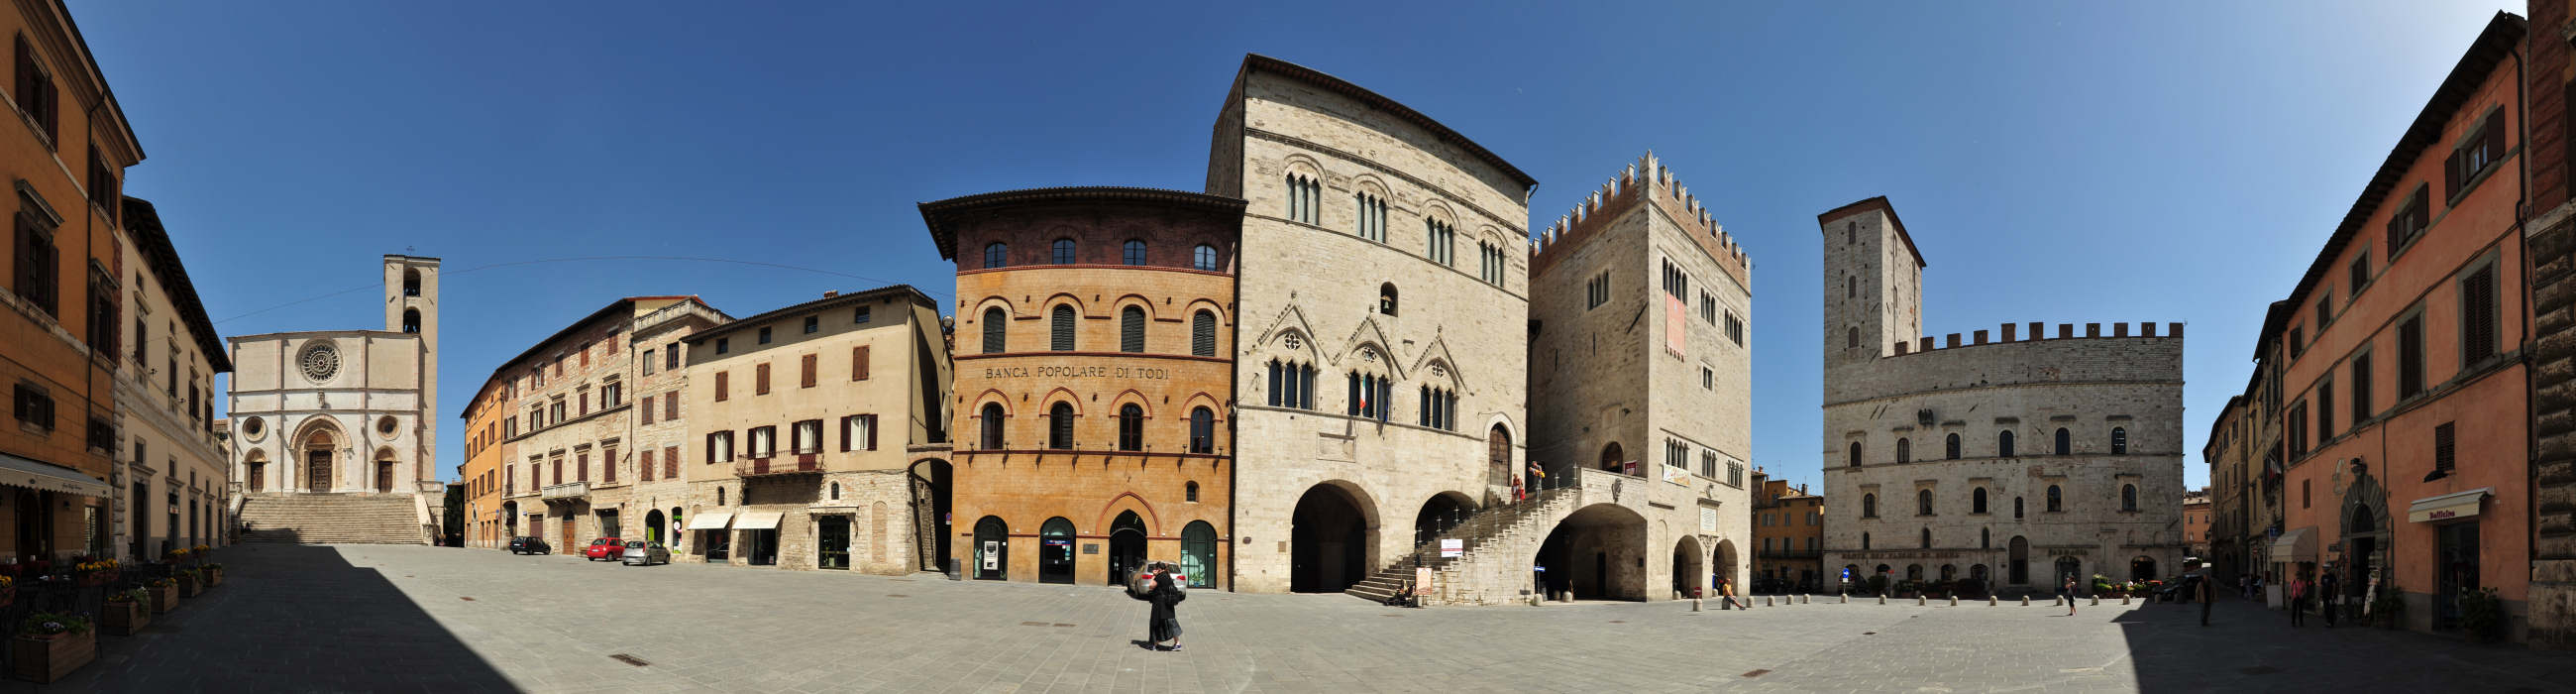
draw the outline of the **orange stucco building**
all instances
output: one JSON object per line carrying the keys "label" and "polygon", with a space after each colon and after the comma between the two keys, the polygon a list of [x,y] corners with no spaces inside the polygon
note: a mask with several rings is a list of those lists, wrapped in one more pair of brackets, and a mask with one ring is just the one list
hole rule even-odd
{"label": "orange stucco building", "polygon": [[1774,479],[1758,468],[1753,474],[1754,486],[1751,524],[1757,550],[1753,573],[1757,584],[1748,588],[1764,592],[1796,592],[1821,590],[1824,586],[1838,583],[1840,576],[1827,576],[1822,563],[1823,509],[1825,497],[1809,492],[1804,485],[1791,486],[1786,480]]}
{"label": "orange stucco building", "polygon": [[514,516],[504,510],[504,500],[517,492],[517,479],[503,474],[502,463],[514,459],[519,420],[514,416],[519,406],[516,380],[495,375],[484,384],[462,413],[466,426],[464,433],[465,461],[459,465],[459,483],[464,486],[464,535],[467,547],[500,548],[506,546],[508,521]]}
{"label": "orange stucco building", "polygon": [[119,242],[122,170],[145,156],[65,6],[59,1],[13,2],[14,11],[0,12],[0,27],[15,37],[6,107],[21,117],[0,131],[0,166],[13,182],[11,240],[5,252],[9,271],[0,295],[0,381],[10,389],[12,425],[0,427],[0,507],[0,553],[23,562],[108,553],[113,469],[125,449],[117,425],[113,377],[119,367],[128,279],[143,269],[125,267]]}
{"label": "orange stucco building", "polygon": [[2452,629],[2459,622],[2462,589],[2495,589],[2520,635],[2530,579],[2529,474],[2524,260],[2517,208],[2523,194],[2517,67],[2525,28],[2522,19],[2500,12],[2468,50],[2388,156],[2265,331],[2283,347],[2284,525],[2266,558],[2276,576],[2338,574],[2347,602],[2392,589],[2405,597],[2407,627],[2420,630]]}
{"label": "orange stucco building", "polygon": [[943,257],[957,261],[954,446],[943,466],[953,476],[952,533],[966,578],[1104,585],[1150,561],[1178,563],[1193,585],[1230,588],[1232,457],[1230,397],[1235,310],[1234,258],[1244,202],[1191,192],[1128,188],[1053,188],[991,193],[921,204],[921,213]]}

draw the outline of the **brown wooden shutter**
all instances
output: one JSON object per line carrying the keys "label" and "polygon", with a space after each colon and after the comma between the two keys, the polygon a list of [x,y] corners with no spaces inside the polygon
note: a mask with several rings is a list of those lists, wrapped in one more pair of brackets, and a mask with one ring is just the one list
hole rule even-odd
{"label": "brown wooden shutter", "polygon": [[2412,209],[2413,222],[2410,237],[2424,233],[2429,228],[2430,216],[2430,206],[2426,187],[2419,186],[2414,197],[2414,205]]}
{"label": "brown wooden shutter", "polygon": [[870,346],[857,346],[853,350],[852,381],[862,381],[870,378]]}
{"label": "brown wooden shutter", "polygon": [[715,374],[714,395],[714,401],[721,402],[728,400],[729,380],[729,372],[720,371]]}
{"label": "brown wooden shutter", "polygon": [[801,388],[811,388],[817,386],[818,354],[806,354],[801,357],[800,361],[801,375]]}
{"label": "brown wooden shutter", "polygon": [[870,415],[864,415],[867,423],[867,437],[865,450],[875,450],[877,447],[877,416],[872,414]]}
{"label": "brown wooden shutter", "polygon": [[678,411],[679,403],[676,390],[663,395],[664,414],[663,419],[667,421],[678,419]]}
{"label": "brown wooden shutter", "polygon": [[2448,472],[2455,469],[2455,436],[2454,423],[2447,422],[2437,426],[2434,433],[2435,460],[2434,467],[2437,472]]}
{"label": "brown wooden shutter", "polygon": [[613,483],[617,481],[617,472],[619,465],[618,449],[614,447],[604,447],[603,452],[603,460],[604,482]]}
{"label": "brown wooden shutter", "polygon": [[654,407],[654,396],[649,395],[642,398],[642,407],[640,408],[641,420],[641,424],[648,425],[653,424],[655,412]]}
{"label": "brown wooden shutter", "polygon": [[2484,125],[2484,137],[2481,146],[2485,149],[2487,165],[2491,167],[2499,163],[2505,151],[2505,132],[2502,115],[2503,111],[2500,108],[2490,113]]}
{"label": "brown wooden shutter", "polygon": [[2446,187],[2446,199],[2456,196],[2462,184],[2462,164],[2465,159],[2466,148],[2454,149],[2443,164]]}
{"label": "brown wooden shutter", "polygon": [[656,468],[655,451],[648,449],[641,452],[640,465],[640,481],[651,481],[655,478]]}
{"label": "brown wooden shutter", "polygon": [[676,446],[668,446],[664,450],[665,479],[676,479],[679,475],[680,455]]}
{"label": "brown wooden shutter", "polygon": [[769,393],[769,386],[770,364],[762,363],[755,366],[755,395],[765,395]]}

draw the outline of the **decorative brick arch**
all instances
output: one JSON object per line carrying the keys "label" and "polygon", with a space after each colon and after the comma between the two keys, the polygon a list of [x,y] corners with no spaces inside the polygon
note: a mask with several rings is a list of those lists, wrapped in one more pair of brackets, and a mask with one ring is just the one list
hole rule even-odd
{"label": "decorative brick arch", "polygon": [[1161,529],[1159,516],[1149,502],[1133,491],[1123,492],[1105,503],[1096,517],[1093,526],[1095,533],[1104,532],[1110,525],[1113,518],[1121,511],[1136,511],[1141,519],[1145,521],[1147,534],[1150,539],[1163,538],[1164,534]]}

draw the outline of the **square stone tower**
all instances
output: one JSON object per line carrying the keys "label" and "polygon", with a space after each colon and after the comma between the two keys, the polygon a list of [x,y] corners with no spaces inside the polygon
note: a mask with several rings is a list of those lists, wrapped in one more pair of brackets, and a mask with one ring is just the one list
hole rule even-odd
{"label": "square stone tower", "polygon": [[1854,212],[1823,227],[1823,275],[1826,285],[1823,310],[1825,384],[1830,391],[1836,381],[1829,376],[1839,369],[1892,354],[1894,343],[1914,340],[1921,328],[1921,279],[1925,262],[1885,197],[1875,197],[1846,207]]}
{"label": "square stone tower", "polygon": [[426,415],[437,412],[438,336],[439,317],[437,305],[441,260],[434,258],[389,254],[383,257],[385,330],[419,335],[420,354],[419,359],[420,416],[416,438],[418,449],[414,471],[416,480],[436,479],[435,417]]}

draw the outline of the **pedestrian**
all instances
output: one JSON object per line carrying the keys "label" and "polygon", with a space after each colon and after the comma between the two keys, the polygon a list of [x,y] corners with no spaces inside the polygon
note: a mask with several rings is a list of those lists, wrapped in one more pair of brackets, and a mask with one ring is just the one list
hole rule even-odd
{"label": "pedestrian", "polygon": [[2321,577],[2318,587],[2313,591],[2317,597],[2325,626],[2330,629],[2336,625],[2337,613],[2342,598],[2337,574],[2330,570]]}
{"label": "pedestrian", "polygon": [[2307,595],[2307,583],[2304,577],[2294,575],[2289,581],[2287,587],[2289,594],[2290,620],[2293,627],[2303,626]]}
{"label": "pedestrian", "polygon": [[[1158,564],[1152,574],[1153,586],[1146,597],[1152,605],[1149,620],[1149,636],[1153,650],[1178,652],[1182,650],[1180,639],[1182,630],[1175,613],[1175,605],[1185,599],[1186,595],[1174,582],[1170,574],[1163,566]],[[1172,644],[1167,648],[1162,645],[1167,640]]]}
{"label": "pedestrian", "polygon": [[2200,603],[2201,613],[2200,618],[2202,627],[2208,626],[2212,607],[2213,595],[2216,589],[2208,572],[2204,571],[2197,581],[2197,596]]}
{"label": "pedestrian", "polygon": [[2064,580],[2061,590],[2061,594],[2065,601],[2068,609],[2067,616],[2074,616],[2076,612],[2075,598],[2077,589],[2075,577],[2070,573]]}
{"label": "pedestrian", "polygon": [[1739,602],[1736,598],[1736,593],[1732,587],[1731,580],[1726,578],[1720,578],[1718,591],[1722,599],[1722,609],[1749,609],[1749,603]]}

